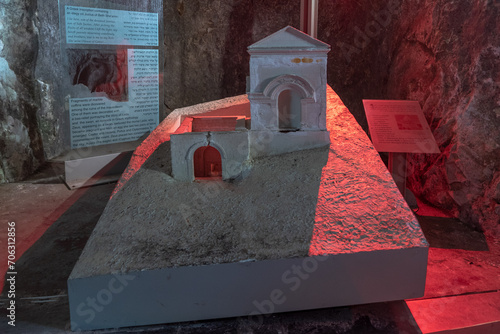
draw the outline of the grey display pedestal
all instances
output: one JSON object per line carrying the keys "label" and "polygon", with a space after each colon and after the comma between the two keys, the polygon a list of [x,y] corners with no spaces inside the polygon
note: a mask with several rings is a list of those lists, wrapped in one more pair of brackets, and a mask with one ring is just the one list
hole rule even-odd
{"label": "grey display pedestal", "polygon": [[71,189],[116,181],[120,178],[122,173],[126,168],[134,151],[139,146],[139,141],[106,145],[88,148],[76,149],[70,151],[52,160],[55,162],[64,162],[65,168],[64,180],[67,186]]}

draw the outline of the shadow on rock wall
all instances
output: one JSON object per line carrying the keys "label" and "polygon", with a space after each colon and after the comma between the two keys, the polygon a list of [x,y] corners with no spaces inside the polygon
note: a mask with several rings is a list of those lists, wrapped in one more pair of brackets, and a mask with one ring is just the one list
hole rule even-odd
{"label": "shadow on rock wall", "polygon": [[386,85],[391,64],[391,46],[388,38],[398,25],[402,5],[398,1],[376,2],[370,0],[350,1],[335,1],[319,0],[318,38],[331,45],[331,51],[328,56],[328,82],[341,98],[363,129],[368,132],[367,123],[361,99],[385,99],[387,95]]}

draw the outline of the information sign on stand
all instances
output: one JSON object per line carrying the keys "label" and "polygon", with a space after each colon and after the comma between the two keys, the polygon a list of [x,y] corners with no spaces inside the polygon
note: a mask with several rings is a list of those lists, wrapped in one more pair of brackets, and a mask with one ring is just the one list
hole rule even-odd
{"label": "information sign on stand", "polygon": [[389,152],[389,160],[388,167],[399,189],[406,200],[408,201],[408,195],[406,187],[407,162],[406,153],[441,153],[428,124],[417,101],[383,100],[363,100],[364,107],[373,144],[377,152]]}
{"label": "information sign on stand", "polygon": [[[163,104],[163,97],[161,81],[162,77],[163,0],[134,1],[68,0],[59,0],[62,57],[64,70],[62,79],[65,83],[66,90],[64,96],[71,150],[84,149],[92,153],[83,159],[66,163],[66,182],[72,187],[80,186],[98,170],[104,169],[105,165],[116,160],[117,155],[124,152],[108,152],[117,148],[127,147],[133,151],[138,140],[151,132],[159,123],[160,108]],[[119,145],[124,143],[131,143],[131,145]]]}

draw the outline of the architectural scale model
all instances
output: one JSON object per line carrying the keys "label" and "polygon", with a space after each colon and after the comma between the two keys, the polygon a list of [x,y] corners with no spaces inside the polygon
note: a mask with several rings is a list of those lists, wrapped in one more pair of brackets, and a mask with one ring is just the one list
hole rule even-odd
{"label": "architectural scale model", "polygon": [[287,27],[248,47],[250,58],[249,94],[174,110],[138,147],[67,281],[72,330],[83,330],[134,326],[243,316],[257,325],[272,313],[387,301],[421,297],[424,291],[427,264],[428,244],[413,213],[407,205],[369,139],[333,90],[326,83],[326,65],[329,46],[291,27]]}
{"label": "architectural scale model", "polygon": [[226,115],[213,112],[208,115],[202,114],[183,118],[181,125],[187,132],[171,135],[173,177],[178,180],[191,181],[200,176],[220,176],[224,179],[238,178],[244,170],[244,165],[249,166],[249,159],[324,146],[331,142],[326,126],[326,116],[327,56],[330,46],[289,26],[248,47],[250,58],[250,72],[248,92],[251,117],[245,114],[235,115]]}

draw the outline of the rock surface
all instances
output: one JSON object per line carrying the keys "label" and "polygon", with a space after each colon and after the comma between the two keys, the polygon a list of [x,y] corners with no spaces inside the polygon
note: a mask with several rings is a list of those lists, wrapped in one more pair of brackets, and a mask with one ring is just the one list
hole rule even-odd
{"label": "rock surface", "polygon": [[[173,109],[245,93],[249,57],[247,47],[258,40],[288,25],[300,27],[300,3],[271,0],[246,1],[234,0],[228,1],[164,0],[164,76],[163,80],[165,108],[160,111],[160,119],[166,117]],[[62,83],[63,69],[53,64],[61,64],[58,1],[38,1],[39,34],[40,34],[36,73],[39,107],[37,113],[45,154],[48,158],[52,158],[69,149],[69,121],[65,115]],[[108,0],[113,3],[130,5],[131,1],[123,0]],[[135,0],[139,9],[148,6],[141,1]],[[76,152],[76,158],[86,157],[86,152]]]}
{"label": "rock surface", "polygon": [[[134,156],[124,177],[128,180],[118,184],[120,188],[109,202],[71,275],[72,278],[170,267],[254,261],[396,249],[424,248],[428,246],[415,217],[402,198],[391,177],[365,134],[334,92],[328,88],[327,121],[332,143],[327,147],[255,159],[248,175],[236,182],[210,181],[180,182],[168,175],[170,160],[168,136],[154,131],[143,145],[148,147],[155,139],[165,141],[150,152],[147,161],[140,153]],[[134,160],[144,161],[138,170]]]}
{"label": "rock surface", "polygon": [[248,46],[288,25],[300,28],[300,1],[261,0],[249,1],[233,0],[225,1],[221,0],[209,1],[168,0],[164,2],[165,32],[165,48],[167,56],[165,60],[165,101],[167,114],[174,109],[200,103],[246,93],[246,77],[249,73],[249,55],[246,50]]}
{"label": "rock surface", "polygon": [[62,60],[61,51],[61,33],[59,29],[59,14],[58,1],[38,1],[39,38],[38,45],[37,64],[35,74],[40,89],[39,100],[40,106],[37,112],[39,127],[42,136],[45,155],[49,159],[57,156],[69,148],[70,143],[69,120],[64,111],[64,101],[63,96],[64,92]]}
{"label": "rock surface", "polygon": [[497,233],[500,220],[500,117],[500,38],[496,32],[500,30],[499,12],[500,8],[497,2],[476,0],[472,1],[462,0],[450,2],[425,0],[417,1],[393,0],[386,3],[374,4],[368,0],[347,3],[320,1],[319,38],[332,45],[329,61],[329,82],[338,93],[362,126],[367,130],[365,117],[361,103],[361,99],[403,99],[419,101],[442,153],[433,155],[415,154],[409,157],[409,186],[415,194],[430,204],[446,210],[468,224]]}
{"label": "rock surface", "polygon": [[34,172],[44,159],[42,144],[36,114],[38,107],[38,91],[34,75],[37,50],[38,29],[36,19],[36,1],[30,0],[12,1],[0,0],[0,23],[0,183],[11,182],[22,179]]}

